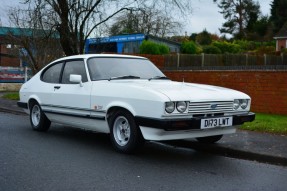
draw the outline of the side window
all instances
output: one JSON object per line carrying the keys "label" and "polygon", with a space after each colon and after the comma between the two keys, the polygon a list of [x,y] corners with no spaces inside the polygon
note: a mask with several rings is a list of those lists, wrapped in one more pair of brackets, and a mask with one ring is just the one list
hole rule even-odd
{"label": "side window", "polygon": [[84,61],[80,60],[76,61],[70,61],[66,62],[63,73],[62,78],[62,79],[61,83],[66,84],[72,84],[69,79],[71,74],[75,74],[83,76],[82,77],[82,82],[86,82],[88,81],[87,78],[86,70],[85,68]]}
{"label": "side window", "polygon": [[54,65],[53,65],[47,69],[46,69],[42,75],[42,81],[49,83],[59,83],[61,71],[63,64],[64,63],[58,63]]}

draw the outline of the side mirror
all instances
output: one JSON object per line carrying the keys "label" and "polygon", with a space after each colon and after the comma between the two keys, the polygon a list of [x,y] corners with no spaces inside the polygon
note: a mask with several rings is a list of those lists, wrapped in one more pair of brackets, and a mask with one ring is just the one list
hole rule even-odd
{"label": "side mirror", "polygon": [[82,81],[82,76],[81,75],[71,74],[70,77],[69,81],[71,82],[80,84],[80,88],[81,87],[83,86]]}

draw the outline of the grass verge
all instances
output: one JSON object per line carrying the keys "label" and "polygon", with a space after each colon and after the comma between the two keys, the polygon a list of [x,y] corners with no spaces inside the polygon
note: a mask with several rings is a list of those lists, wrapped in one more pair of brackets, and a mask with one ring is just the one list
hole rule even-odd
{"label": "grass verge", "polygon": [[19,93],[18,92],[15,92],[11,93],[7,93],[2,96],[2,98],[13,100],[19,100]]}
{"label": "grass verge", "polygon": [[287,116],[283,115],[264,114],[260,113],[256,113],[256,117],[254,121],[245,123],[244,124],[241,128],[241,129],[253,131],[266,132],[270,133],[283,134],[287,135]]}

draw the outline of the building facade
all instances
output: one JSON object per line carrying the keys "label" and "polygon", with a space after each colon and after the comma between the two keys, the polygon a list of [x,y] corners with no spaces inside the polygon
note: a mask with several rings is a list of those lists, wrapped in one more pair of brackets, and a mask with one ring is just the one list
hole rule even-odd
{"label": "building facade", "polygon": [[178,43],[168,40],[149,35],[141,34],[130,34],[126,35],[121,35],[108,37],[96,38],[92,38],[88,39],[85,43],[85,52],[86,54],[93,53],[116,53],[123,54],[121,53],[132,54],[136,54],[140,52],[139,48],[141,44],[144,40],[147,40],[152,41],[159,44],[163,44],[169,47],[171,53],[178,53],[180,50],[180,43]]}
{"label": "building facade", "polygon": [[274,38],[276,41],[276,51],[281,51],[282,49],[287,48],[287,22],[285,22],[285,23],[278,33],[276,35]]}
{"label": "building facade", "polygon": [[21,63],[20,58],[15,56],[15,48],[17,48],[17,45],[15,45],[10,42],[9,41],[8,33],[12,32],[10,31],[15,31],[15,28],[5,27],[0,27],[0,66],[18,67],[22,64]]}

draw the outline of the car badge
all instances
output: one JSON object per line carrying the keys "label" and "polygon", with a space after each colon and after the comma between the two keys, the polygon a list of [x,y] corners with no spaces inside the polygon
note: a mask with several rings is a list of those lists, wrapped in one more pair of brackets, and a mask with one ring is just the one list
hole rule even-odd
{"label": "car badge", "polygon": [[216,109],[218,105],[216,104],[211,104],[210,107],[212,109]]}

